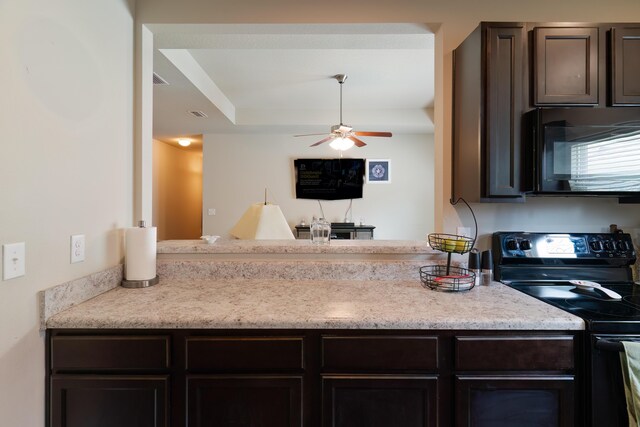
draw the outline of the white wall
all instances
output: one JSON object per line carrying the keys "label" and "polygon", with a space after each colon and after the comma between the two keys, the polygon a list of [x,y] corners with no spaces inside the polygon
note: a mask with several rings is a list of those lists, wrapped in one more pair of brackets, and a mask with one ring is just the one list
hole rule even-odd
{"label": "white wall", "polygon": [[[479,232],[478,246],[482,249],[487,249],[491,247],[491,234],[496,231],[513,231],[572,232],[608,232],[610,224],[615,224],[627,232],[640,228],[640,205],[622,205],[614,198],[601,199],[591,198],[545,197],[529,197],[525,203],[496,203],[470,204],[477,217]],[[455,232],[455,228],[459,221],[466,226],[473,227],[473,220],[469,211],[462,202],[455,206],[455,215],[450,216],[451,223],[445,228],[444,232]]]}
{"label": "white wall", "polygon": [[[296,200],[293,161],[297,158],[339,158],[339,153],[325,144],[318,147],[309,147],[314,139],[294,138],[290,135],[204,135],[203,185],[203,233],[227,236],[230,230],[250,204],[263,201],[265,187],[269,189],[269,202],[279,204],[290,226],[294,227],[303,219],[309,222],[313,216],[320,217],[320,210],[317,200]],[[395,135],[391,138],[368,138],[366,147],[353,148],[345,152],[344,157],[391,160],[391,184],[364,184],[363,199],[354,199],[351,219],[357,223],[363,218],[366,223],[375,226],[375,239],[424,239],[427,233],[434,230],[433,193],[434,189],[433,162],[433,135]],[[349,200],[321,201],[326,219],[341,222],[349,205]],[[216,216],[207,216],[208,208],[216,208]]]}
{"label": "white wall", "polygon": [[[0,244],[26,241],[26,276],[0,282],[0,425],[33,427],[44,425],[45,374],[44,339],[38,328],[37,291],[119,264],[122,258],[120,229],[132,223],[133,21],[131,7],[123,0],[103,2],[5,0],[0,3],[0,80],[3,89],[0,99]],[[71,234],[86,234],[86,259],[83,263],[69,264]]]}

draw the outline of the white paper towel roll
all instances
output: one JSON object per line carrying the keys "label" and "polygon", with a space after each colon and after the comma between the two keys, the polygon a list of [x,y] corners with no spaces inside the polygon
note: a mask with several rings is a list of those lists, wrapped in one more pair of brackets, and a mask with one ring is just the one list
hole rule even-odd
{"label": "white paper towel roll", "polygon": [[157,227],[137,227],[126,229],[125,238],[125,280],[152,280],[156,275],[156,245]]}

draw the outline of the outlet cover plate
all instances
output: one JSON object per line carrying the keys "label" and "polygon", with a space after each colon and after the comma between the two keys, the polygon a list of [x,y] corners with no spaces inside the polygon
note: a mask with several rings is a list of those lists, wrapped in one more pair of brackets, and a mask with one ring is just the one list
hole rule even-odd
{"label": "outlet cover plate", "polygon": [[3,280],[7,280],[26,275],[25,274],[25,245],[24,241],[19,243],[7,244],[3,245]]}
{"label": "outlet cover plate", "polygon": [[71,250],[70,254],[71,260],[70,258],[71,263],[76,263],[85,261],[85,235],[71,235]]}

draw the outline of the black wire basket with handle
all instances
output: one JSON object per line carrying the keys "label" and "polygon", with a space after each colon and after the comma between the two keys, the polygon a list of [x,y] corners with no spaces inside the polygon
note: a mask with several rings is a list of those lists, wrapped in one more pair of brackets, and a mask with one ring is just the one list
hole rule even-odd
{"label": "black wire basket with handle", "polygon": [[477,222],[474,212],[466,201],[460,198],[456,202],[452,202],[453,206],[462,200],[470,210],[473,217],[475,228],[475,234],[473,238],[456,234],[436,233],[432,233],[428,235],[428,241],[430,246],[434,249],[448,254],[446,265],[434,265],[424,266],[420,268],[420,277],[423,284],[430,289],[455,292],[456,291],[468,291],[474,287],[476,277],[475,273],[468,269],[450,265],[452,253],[463,254],[467,253],[473,249],[477,236]]}

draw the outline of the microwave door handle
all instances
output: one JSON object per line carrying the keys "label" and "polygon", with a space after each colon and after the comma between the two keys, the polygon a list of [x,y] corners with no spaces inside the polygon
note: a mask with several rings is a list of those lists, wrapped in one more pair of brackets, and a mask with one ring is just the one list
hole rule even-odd
{"label": "microwave door handle", "polygon": [[[621,341],[614,341],[603,339],[598,339],[595,343],[595,348],[601,350],[605,351],[618,352],[624,352],[624,347]],[[634,339],[629,340],[624,340],[630,342],[640,342],[640,340]]]}

